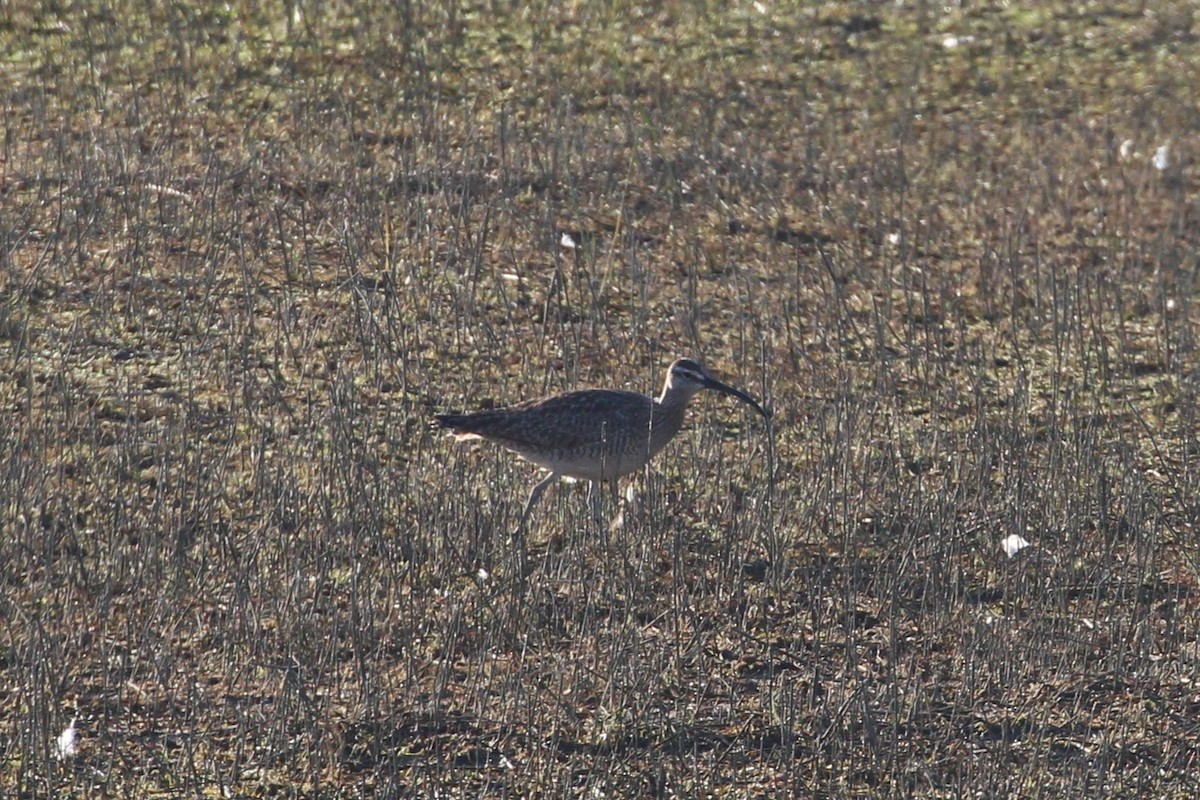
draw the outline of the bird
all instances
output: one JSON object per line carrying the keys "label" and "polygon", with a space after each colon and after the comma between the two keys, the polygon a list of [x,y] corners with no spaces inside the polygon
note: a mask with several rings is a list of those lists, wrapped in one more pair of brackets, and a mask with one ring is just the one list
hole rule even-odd
{"label": "bird", "polygon": [[700,391],[708,389],[737,398],[750,406],[769,423],[771,414],[748,394],[713,377],[698,361],[680,357],[669,366],[662,391],[657,398],[636,392],[608,389],[589,389],[569,391],[496,409],[463,414],[436,414],[432,426],[452,432],[457,440],[480,439],[494,442],[547,471],[548,475],[533,487],[527,498],[517,529],[523,531],[531,512],[548,485],[562,478],[610,484],[615,494],[618,479],[644,467],[680,432],[688,402]]}

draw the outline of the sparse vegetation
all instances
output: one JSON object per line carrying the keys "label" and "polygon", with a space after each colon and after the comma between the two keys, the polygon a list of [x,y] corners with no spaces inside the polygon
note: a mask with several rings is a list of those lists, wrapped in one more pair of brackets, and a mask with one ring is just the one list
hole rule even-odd
{"label": "sparse vegetation", "polygon": [[[229,3],[211,8],[84,1],[0,5],[0,404],[0,783],[16,796],[513,797],[1193,797],[1200,793],[1197,356],[1197,22],[1186,5],[1158,0],[1064,4],[700,3]],[[427,430],[428,415],[590,384],[652,390],[675,355],[695,356],[774,407],[775,431],[710,399],[637,487],[640,509],[611,537],[597,536],[581,488],[548,492],[529,531],[534,573],[520,582],[509,536],[533,470],[491,449],[460,448]],[[1009,559],[1000,542],[1015,533],[1033,544]]]}

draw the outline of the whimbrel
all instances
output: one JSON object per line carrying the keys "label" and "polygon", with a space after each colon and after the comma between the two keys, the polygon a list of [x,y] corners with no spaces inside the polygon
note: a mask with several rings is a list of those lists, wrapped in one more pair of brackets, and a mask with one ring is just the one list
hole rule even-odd
{"label": "whimbrel", "polygon": [[609,483],[615,491],[617,479],[645,466],[681,429],[686,408],[693,395],[706,388],[733,396],[748,404],[766,419],[771,417],[751,396],[714,378],[695,360],[679,359],[670,365],[662,392],[658,398],[634,392],[596,389],[565,392],[495,410],[466,414],[435,415],[435,427],[448,429],[459,439],[479,438],[495,442],[548,471],[549,475],[531,489],[517,529],[522,531],[532,509],[547,486],[561,477]]}

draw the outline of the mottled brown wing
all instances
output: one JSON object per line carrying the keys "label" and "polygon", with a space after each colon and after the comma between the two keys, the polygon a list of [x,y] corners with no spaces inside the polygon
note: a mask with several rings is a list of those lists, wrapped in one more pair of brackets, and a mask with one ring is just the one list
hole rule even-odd
{"label": "mottled brown wing", "polygon": [[611,390],[582,390],[518,404],[498,410],[444,418],[442,425],[460,433],[473,433],[496,441],[518,450],[549,451],[577,450],[633,436],[635,432],[648,431],[652,400],[647,396],[631,392]]}

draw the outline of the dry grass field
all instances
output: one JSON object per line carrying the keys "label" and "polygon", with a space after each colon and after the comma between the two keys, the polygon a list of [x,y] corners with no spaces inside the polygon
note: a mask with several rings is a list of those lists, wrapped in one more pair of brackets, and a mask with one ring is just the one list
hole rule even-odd
{"label": "dry grass field", "polygon": [[[407,798],[452,797],[1192,798],[1200,795],[1200,305],[1200,19],[1175,0],[982,2],[485,2],[304,0],[214,3],[0,2],[0,793],[5,797]],[[476,409],[588,385],[656,391],[675,356],[693,357],[774,409],[772,426],[729,397],[700,396],[681,435],[631,484],[638,498],[619,528],[595,525],[583,485],[551,487],[527,531],[529,574],[520,575],[512,530],[538,470],[494,447],[461,445],[427,427],[432,413]],[[1001,544],[1014,535],[1031,544],[1010,558]]]}

